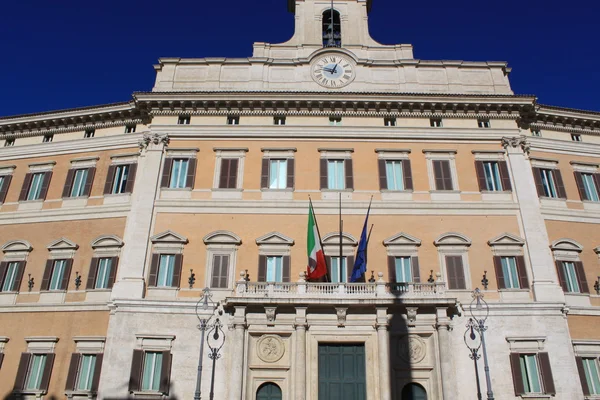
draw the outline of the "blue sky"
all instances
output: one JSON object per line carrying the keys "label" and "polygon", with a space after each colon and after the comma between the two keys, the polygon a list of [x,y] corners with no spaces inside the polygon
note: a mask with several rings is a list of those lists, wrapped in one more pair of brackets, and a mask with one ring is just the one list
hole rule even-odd
{"label": "blue sky", "polygon": [[[0,20],[0,45],[4,56],[0,65],[0,116],[20,114],[130,100],[132,92],[151,90],[154,80],[153,64],[161,57],[251,57],[253,41],[277,43],[289,39],[293,32],[293,15],[287,12],[286,0],[195,0],[161,1],[105,0],[101,1],[71,0],[12,0],[3,2]],[[370,15],[371,36],[384,44],[413,43],[415,58],[484,61],[508,61],[513,70],[511,77],[512,88],[517,94],[537,94],[541,103],[589,110],[600,111],[600,33],[597,20],[600,13],[600,1],[573,0],[568,2],[553,0],[505,0],[500,2],[467,0],[459,2],[436,0],[421,1],[373,0],[373,9]]]}

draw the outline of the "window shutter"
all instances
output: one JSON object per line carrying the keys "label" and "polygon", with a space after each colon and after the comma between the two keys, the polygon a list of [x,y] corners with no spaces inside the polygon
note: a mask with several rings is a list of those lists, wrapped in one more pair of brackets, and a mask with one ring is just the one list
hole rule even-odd
{"label": "window shutter", "polygon": [[[351,278],[355,261],[355,257],[353,256],[348,256],[347,258],[346,256],[347,276],[347,281],[345,282],[351,282]],[[364,281],[364,277],[363,275],[363,279]]]}
{"label": "window shutter", "polygon": [[521,289],[529,289],[529,284],[525,262],[525,260],[524,256],[518,256],[517,255],[516,260],[517,269],[519,277],[519,284]]}
{"label": "window shutter", "polygon": [[413,186],[412,171],[411,164],[410,160],[407,159],[402,161],[403,168],[404,182],[405,190],[413,190]]}
{"label": "window shutter", "polygon": [[502,187],[503,191],[512,191],[512,186],[509,172],[508,171],[507,162],[505,161],[499,161],[498,164],[499,171],[502,183]]}
{"label": "window shutter", "polygon": [[382,159],[378,159],[378,164],[379,180],[380,190],[387,190],[388,188],[387,182],[386,161]]}
{"label": "window shutter", "polygon": [[39,199],[44,200],[46,199],[53,172],[49,171],[44,173],[44,175],[40,193]]}
{"label": "window shutter", "polygon": [[112,192],[112,188],[114,181],[116,170],[116,165],[110,165],[108,169],[107,178],[105,183],[104,192],[105,195],[113,193]]}
{"label": "window shutter", "polygon": [[578,171],[574,172],[575,179],[580,197],[582,201],[589,200],[586,192],[584,186],[582,173]]}
{"label": "window shutter", "polygon": [[168,351],[162,351],[162,364],[160,380],[160,384],[159,391],[165,395],[169,394],[172,357],[171,353]]}
{"label": "window shutter", "polygon": [[152,254],[149,277],[148,280],[148,286],[152,287],[156,287],[157,283],[158,269],[159,268],[160,256],[159,254]]}
{"label": "window shutter", "polygon": [[541,169],[536,167],[533,167],[532,169],[537,191],[539,197],[544,197],[546,196],[541,176]]}
{"label": "window shutter", "polygon": [[563,266],[561,261],[555,261],[560,285],[565,293],[569,291],[568,290],[565,276]]}
{"label": "window shutter", "polygon": [[190,158],[188,161],[188,168],[186,180],[186,188],[194,188],[195,179],[197,166],[197,159],[195,158]]}
{"label": "window shutter", "polygon": [[61,284],[61,290],[67,290],[70,277],[70,275],[73,263],[73,259],[68,259],[67,258],[64,272],[63,277]]}
{"label": "window shutter", "polygon": [[291,261],[290,256],[283,256],[282,277],[282,281],[285,282],[290,282],[291,280]]}
{"label": "window shutter", "polygon": [[12,179],[12,175],[4,175],[4,180],[0,189],[0,203],[4,203],[6,199],[9,187]]}
{"label": "window shutter", "polygon": [[75,173],[77,171],[74,169],[69,169],[66,179],[62,194],[62,198],[66,198],[70,197],[72,187]]}
{"label": "window shutter", "polygon": [[221,159],[221,165],[219,181],[219,188],[227,188],[229,170],[230,166],[229,159]]}
{"label": "window shutter", "polygon": [[23,390],[25,387],[25,382],[27,375],[28,370],[31,357],[31,353],[22,353],[21,355],[14,387],[15,390]]}
{"label": "window shutter", "polygon": [[76,380],[80,362],[81,354],[77,353],[73,353],[70,362],[66,383],[65,390],[70,391],[75,390]]}
{"label": "window shutter", "polygon": [[453,190],[453,185],[450,166],[450,161],[444,160],[441,165],[443,173],[444,185],[445,190]]}
{"label": "window shutter", "polygon": [[229,170],[228,172],[226,188],[234,189],[237,187],[237,183],[238,169],[239,159],[235,158],[236,159],[230,159],[229,162]]}
{"label": "window shutter", "polygon": [[293,189],[295,185],[295,159],[291,158],[287,158],[287,182],[286,187],[289,189]]}
{"label": "window shutter", "polygon": [[46,266],[45,268],[41,285],[41,290],[43,291],[48,290],[52,271],[53,267],[54,260],[50,259],[46,261]]}
{"label": "window shutter", "polygon": [[480,192],[487,191],[487,187],[485,174],[483,161],[475,161],[475,166],[478,183]]}
{"label": "window shutter", "polygon": [[213,257],[213,261],[211,279],[211,287],[214,288],[218,288],[219,286],[220,277],[221,261],[222,255],[214,255]]}
{"label": "window shutter", "polygon": [[0,353],[0,369],[1,369],[3,361],[4,355],[4,353]]}
{"label": "window shutter", "polygon": [[7,262],[0,262],[0,287],[2,287],[4,283],[4,279],[6,278],[5,274],[6,275],[8,264]]}
{"label": "window shutter", "polygon": [[353,178],[353,163],[352,159],[346,159],[345,162],[345,189],[354,189]]}
{"label": "window shutter", "polygon": [[101,371],[103,358],[103,354],[97,354],[96,356],[96,360],[95,365],[94,374],[91,387],[91,391],[93,392],[97,392],[98,390],[100,377],[101,375]]}
{"label": "window shutter", "polygon": [[413,282],[418,283],[420,283],[421,279],[420,278],[420,272],[419,261],[417,256],[415,256],[411,258],[412,275],[413,281]]}
{"label": "window shutter", "polygon": [[258,282],[266,282],[267,268],[267,256],[263,255],[259,255],[258,276]]}
{"label": "window shutter", "polygon": [[522,379],[522,373],[520,363],[520,353],[510,353],[510,361],[512,373],[513,383],[514,385],[515,395],[518,396],[525,394],[525,388],[524,383]]}
{"label": "window shutter", "polygon": [[111,264],[108,282],[107,287],[111,290],[116,280],[116,276],[118,268],[119,258],[120,257],[112,257],[111,260]]}
{"label": "window shutter", "polygon": [[17,271],[14,283],[12,289],[14,291],[20,291],[20,289],[24,272],[26,265],[26,261],[20,261],[17,268]]}
{"label": "window shutter", "polygon": [[590,391],[585,372],[583,362],[583,358],[581,357],[576,357],[576,363],[580,379],[581,384],[583,391],[584,396],[588,396],[591,394]]}
{"label": "window shutter", "polygon": [[44,367],[44,371],[43,371],[40,385],[40,389],[46,391],[48,390],[55,357],[55,354],[49,352],[46,356],[46,361]]}
{"label": "window shutter", "polygon": [[174,263],[174,267],[172,283],[172,287],[180,287],[182,270],[183,256],[182,254],[176,254],[175,257]]}
{"label": "window shutter", "polygon": [[[261,177],[261,188],[265,189],[269,188],[269,181],[270,163],[270,159],[266,158],[262,158]],[[288,174],[289,172],[289,160],[288,162]]]}
{"label": "window shutter", "polygon": [[446,256],[446,263],[448,279],[448,289],[466,289],[464,270],[463,264],[461,256]]}
{"label": "window shutter", "polygon": [[327,164],[328,160],[321,157],[320,162],[320,188],[321,190],[326,189],[328,189],[328,168]]}
{"label": "window shutter", "polygon": [[388,281],[391,283],[396,283],[397,279],[396,279],[395,258],[394,256],[388,256]]}
{"label": "window shutter", "polygon": [[495,256],[494,255],[493,260],[495,271],[497,282],[498,289],[505,289],[506,287],[505,279],[503,274],[503,270],[500,256]]}
{"label": "window shutter", "polygon": [[584,264],[580,261],[574,263],[575,269],[576,269],[576,273],[581,293],[589,293],[589,289],[583,265]]}
{"label": "window shutter", "polygon": [[161,183],[161,188],[168,188],[170,184],[170,179],[173,161],[173,159],[171,158],[165,158],[162,174]]}
{"label": "window shutter", "polygon": [[132,193],[133,191],[134,186],[136,177],[137,167],[137,163],[134,163],[129,165],[129,171],[126,182],[125,189],[125,193]]}
{"label": "window shutter", "polygon": [[141,390],[141,380],[143,368],[143,364],[144,352],[141,350],[133,350],[133,356],[130,376],[129,385],[129,392],[135,392]]}
{"label": "window shutter", "polygon": [[91,290],[95,288],[96,277],[98,269],[99,262],[99,258],[92,258],[91,260],[90,267],[88,277],[86,287],[87,290]]}
{"label": "window shutter", "polygon": [[600,193],[600,173],[595,173],[597,174],[593,174],[594,179],[596,188],[596,192],[597,191],[599,195]]}
{"label": "window shutter", "polygon": [[83,194],[85,196],[90,196],[96,171],[96,167],[94,167],[88,168],[87,178],[86,181]]}
{"label": "window shutter", "polygon": [[554,172],[555,180],[558,196],[558,197],[563,199],[567,199],[566,191],[565,188],[562,177],[561,171],[557,169],[556,169],[552,172]]}
{"label": "window shutter", "polygon": [[28,172],[25,176],[21,190],[19,197],[19,201],[26,201],[28,192],[29,192],[33,174]]}
{"label": "window shutter", "polygon": [[433,165],[435,182],[436,190],[452,190],[452,182],[450,174],[450,170],[449,161],[445,160],[433,160]]}
{"label": "window shutter", "polygon": [[556,394],[551,368],[549,360],[548,352],[542,352],[538,353],[538,357],[540,368],[540,373],[543,381],[544,389],[544,393],[553,395]]}

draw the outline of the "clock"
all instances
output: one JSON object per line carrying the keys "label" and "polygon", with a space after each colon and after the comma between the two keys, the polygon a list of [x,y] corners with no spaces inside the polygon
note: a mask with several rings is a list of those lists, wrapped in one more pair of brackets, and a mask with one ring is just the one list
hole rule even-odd
{"label": "clock", "polygon": [[355,76],[354,64],[347,58],[337,55],[328,55],[319,58],[312,64],[311,71],[311,75],[314,81],[320,85],[329,88],[340,88],[345,86],[352,82]]}

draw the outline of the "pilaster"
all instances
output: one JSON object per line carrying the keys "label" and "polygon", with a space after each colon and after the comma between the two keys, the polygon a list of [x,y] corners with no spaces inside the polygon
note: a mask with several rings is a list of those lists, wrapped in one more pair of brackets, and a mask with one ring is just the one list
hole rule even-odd
{"label": "pilaster", "polygon": [[242,393],[243,379],[246,374],[244,372],[245,346],[246,314],[246,307],[242,306],[236,306],[233,318],[233,329],[234,329],[232,349],[231,362],[229,380],[230,384],[229,389],[229,400],[240,400],[242,397]]}
{"label": "pilaster", "polygon": [[305,400],[307,391],[306,386],[306,332],[307,328],[306,313],[307,307],[296,307],[295,329],[296,333],[295,344],[296,344],[295,365],[295,371],[293,375],[295,377],[294,384],[294,399],[301,400]]}
{"label": "pilaster", "polygon": [[391,400],[390,366],[389,347],[390,349],[389,340],[389,320],[387,312],[387,308],[381,307],[376,309],[376,323],[375,327],[377,331],[379,366],[379,377],[380,399],[383,400]]}
{"label": "pilaster", "polygon": [[453,380],[452,351],[450,343],[450,331],[452,327],[450,319],[447,315],[447,308],[436,308],[436,323],[435,328],[437,329],[439,357],[440,361],[440,372],[442,387],[442,399],[459,399],[455,383]]}

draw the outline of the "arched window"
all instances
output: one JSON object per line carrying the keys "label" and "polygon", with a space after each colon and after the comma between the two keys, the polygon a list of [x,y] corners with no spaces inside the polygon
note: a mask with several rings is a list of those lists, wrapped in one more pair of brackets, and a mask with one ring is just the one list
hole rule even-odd
{"label": "arched window", "polygon": [[323,47],[341,47],[341,25],[340,14],[337,10],[329,9],[324,11],[322,21],[323,19]]}
{"label": "arched window", "polygon": [[257,391],[257,395],[256,400],[282,400],[282,392],[279,386],[273,383],[269,382],[270,383],[265,383],[259,387]]}
{"label": "arched window", "polygon": [[402,391],[402,400],[427,400],[427,395],[425,390],[420,384],[414,383],[410,383],[405,385]]}

